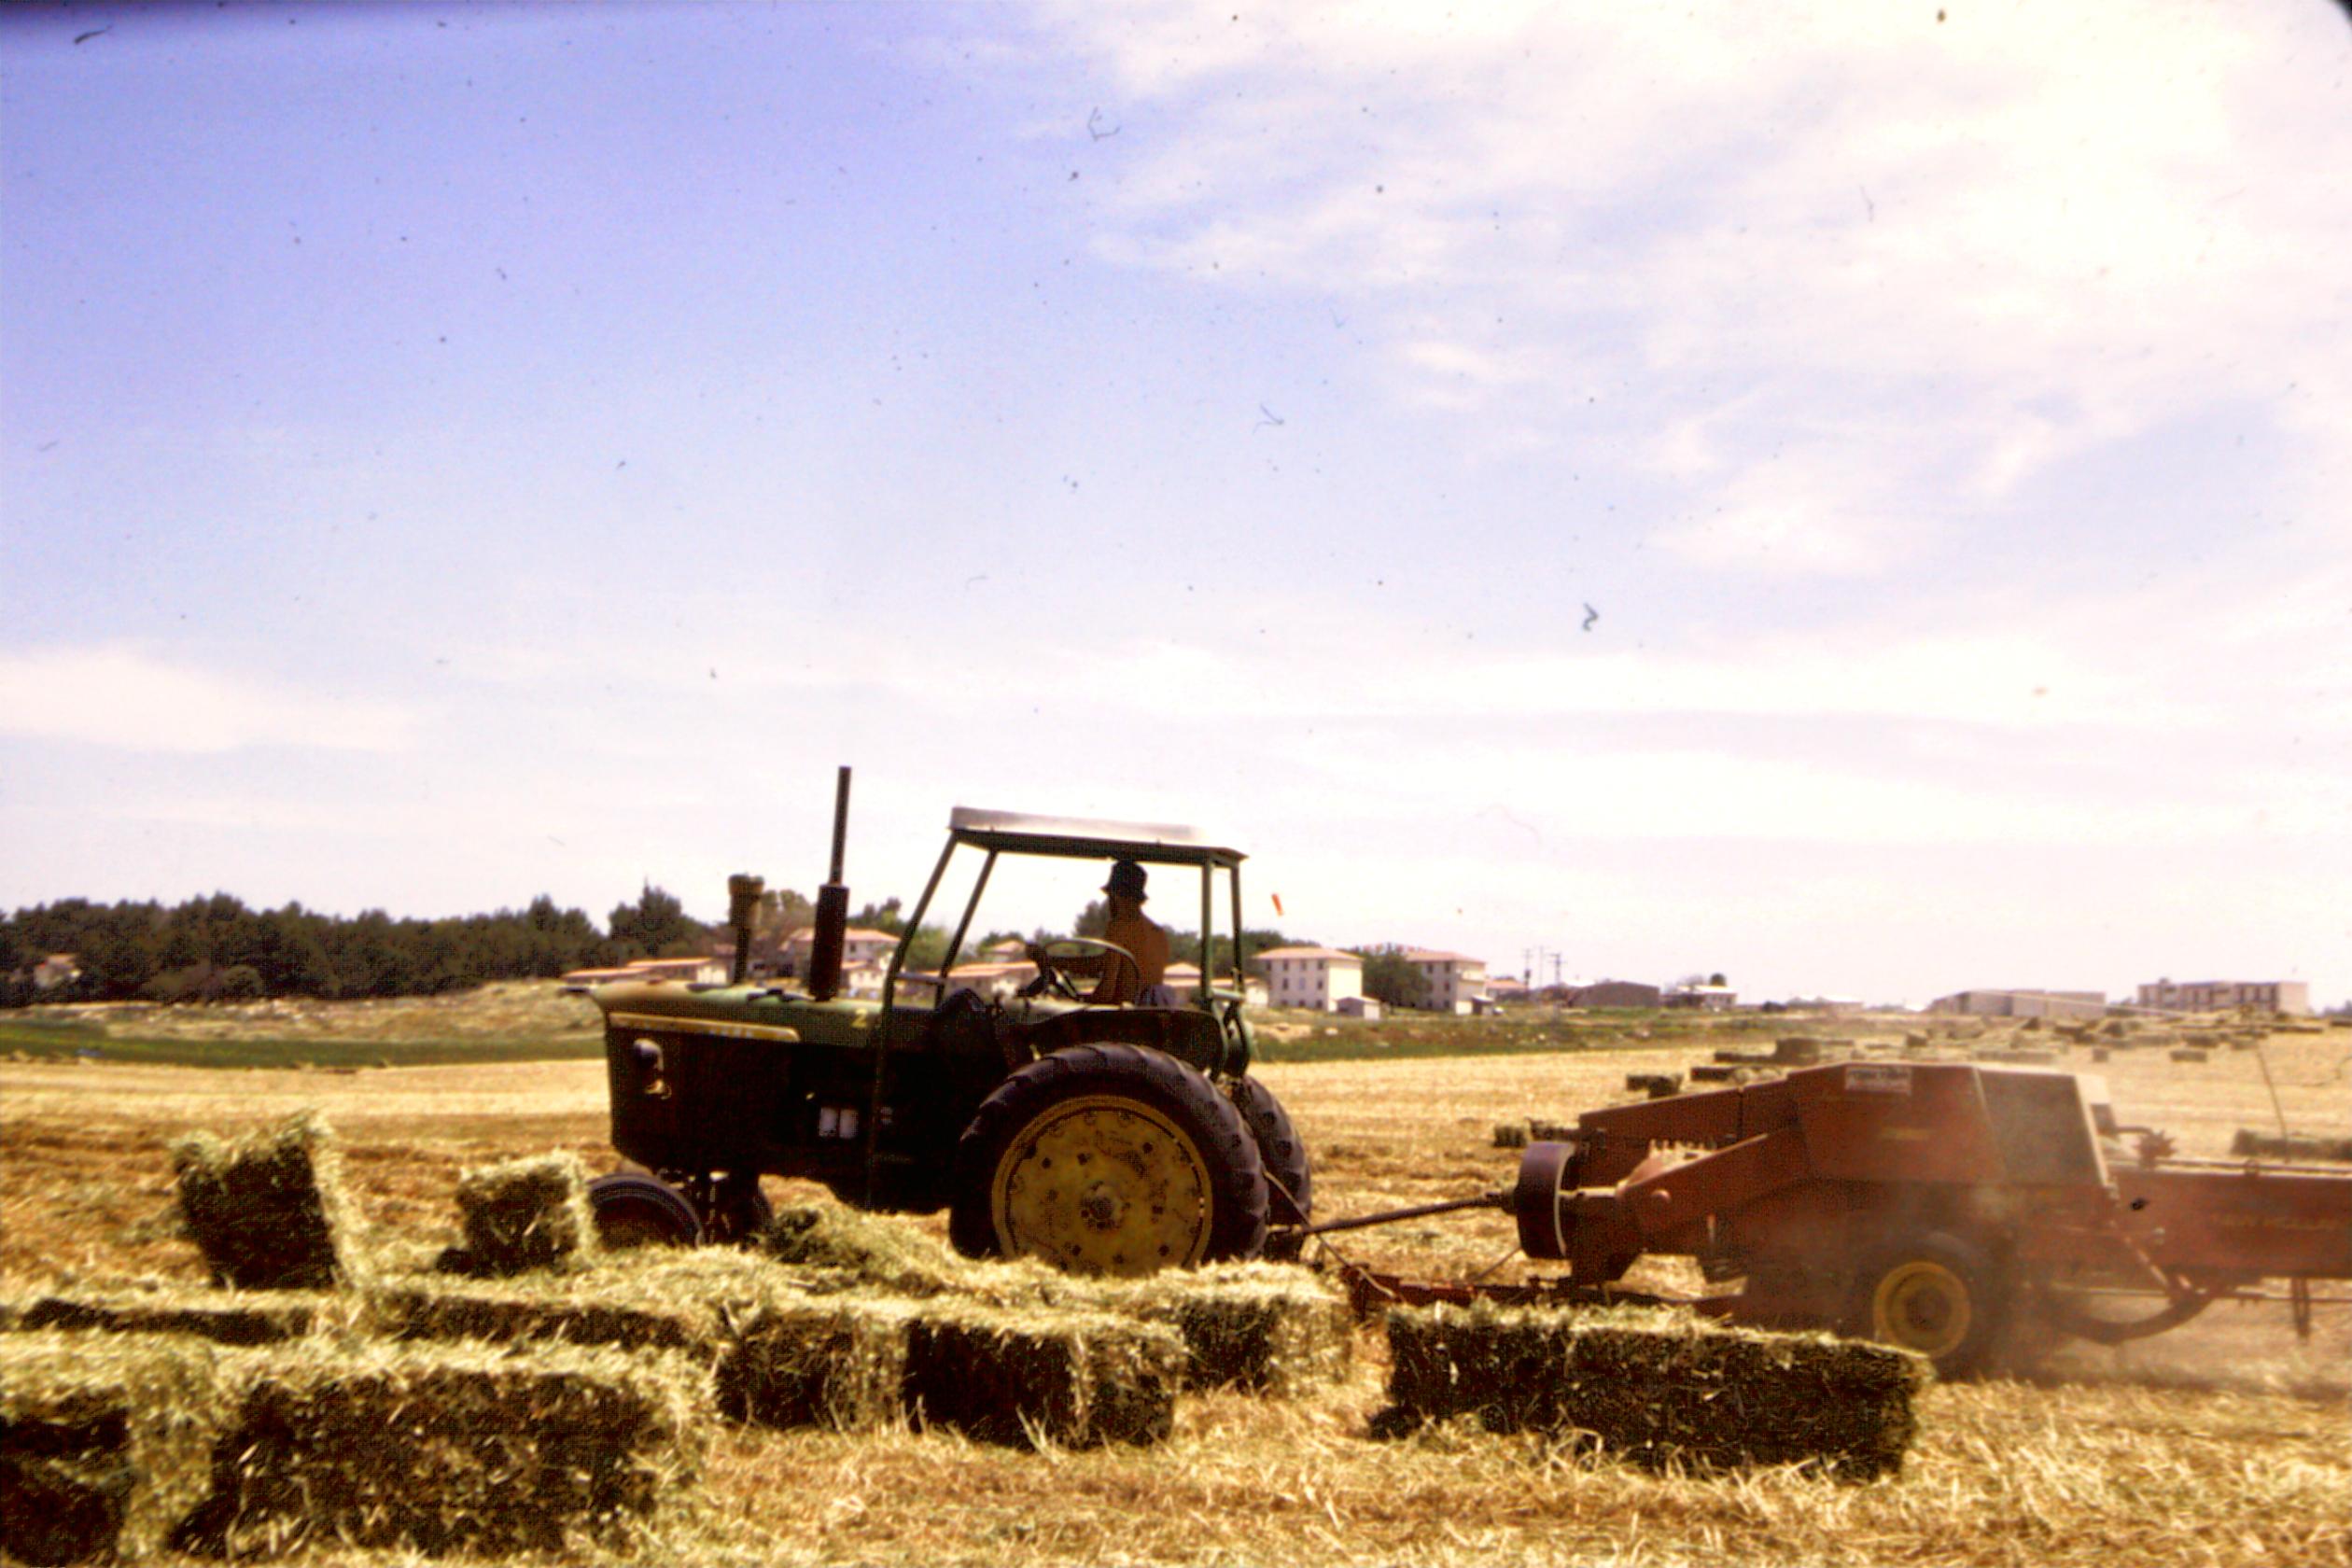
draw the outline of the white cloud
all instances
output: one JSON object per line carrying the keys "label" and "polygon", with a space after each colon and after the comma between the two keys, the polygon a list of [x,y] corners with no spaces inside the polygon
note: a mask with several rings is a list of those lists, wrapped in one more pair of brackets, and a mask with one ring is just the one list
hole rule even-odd
{"label": "white cloud", "polygon": [[[1694,566],[1856,577],[1900,565],[1904,544],[1848,503],[1914,524],[1952,496],[1998,502],[2065,460],[2224,405],[2296,441],[2280,489],[2330,458],[2352,405],[2352,321],[2342,309],[2341,262],[2352,223],[2352,119],[2342,112],[2343,27],[2325,7],[2149,7],[2120,4],[2000,10],[1834,7],[1807,9],[1359,6],[1249,15],[1188,5],[1047,7],[1045,26],[1155,119],[1156,136],[1131,144],[1100,254],[1221,284],[1334,294],[1409,374],[1399,400],[1469,422],[1507,393],[1522,452],[1581,417],[1595,385],[1617,387],[1630,417],[1698,423],[1719,467],[1681,463],[1681,512],[1701,519],[1673,539]],[[1847,426],[1805,484],[1773,486],[1747,470],[1785,439],[1790,412]],[[1435,317],[1502,324],[1496,340],[1431,330]]]}
{"label": "white cloud", "polygon": [[1657,541],[1698,567],[1779,575],[1867,576],[1884,567],[1899,548],[1918,548],[1929,535],[1916,521],[1890,516],[1895,501],[1860,494],[1862,480],[1824,449],[1805,454],[1777,455],[1747,467],[1716,488],[1720,499],[1710,513],[1661,530]]}
{"label": "white cloud", "polygon": [[387,753],[406,749],[415,737],[415,715],[398,706],[347,700],[174,664],[131,645],[0,651],[0,735],[76,742],[138,751],[206,753],[266,746]]}

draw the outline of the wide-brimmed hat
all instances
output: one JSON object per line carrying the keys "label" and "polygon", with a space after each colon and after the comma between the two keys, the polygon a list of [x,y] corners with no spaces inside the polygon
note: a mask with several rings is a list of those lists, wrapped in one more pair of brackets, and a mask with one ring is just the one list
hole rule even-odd
{"label": "wide-brimmed hat", "polygon": [[1140,903],[1146,900],[1146,872],[1141,864],[1131,860],[1120,860],[1113,864],[1108,880],[1101,889],[1105,893],[1128,898]]}

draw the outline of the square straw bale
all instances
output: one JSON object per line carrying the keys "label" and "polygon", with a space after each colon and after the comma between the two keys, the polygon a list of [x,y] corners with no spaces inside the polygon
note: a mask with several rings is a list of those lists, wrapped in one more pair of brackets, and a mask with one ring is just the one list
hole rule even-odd
{"label": "square straw bale", "polygon": [[956,1294],[1005,1304],[1031,1298],[1056,1272],[1029,1258],[1001,1261],[967,1259],[941,1239],[902,1218],[862,1211],[826,1197],[778,1207],[761,1242],[768,1257],[813,1273],[809,1288],[822,1289],[845,1284],[919,1298]]}
{"label": "square straw bale", "polygon": [[838,1296],[775,1300],[737,1318],[732,1340],[717,1365],[718,1408],[729,1419],[774,1427],[822,1427],[844,1432],[873,1430],[901,1419],[907,1369],[910,1325],[918,1309],[912,1300]]}
{"label": "square straw bale", "polygon": [[911,1320],[905,1388],[911,1410],[920,1421],[953,1428],[981,1441],[1032,1447],[1049,1442],[1080,1449],[1119,1442],[1140,1445],[1165,1440],[1172,1427],[1173,1406],[1188,1363],[1183,1342],[1171,1329],[1107,1313],[1042,1308],[1009,1311],[964,1302],[931,1301]]}
{"label": "square straw bale", "polygon": [[679,1352],[705,1363],[715,1361],[733,1337],[730,1323],[767,1301],[801,1295],[804,1284],[796,1272],[774,1261],[735,1250],[647,1248],[600,1254],[594,1265],[575,1270],[543,1271],[510,1279],[455,1280],[434,1272],[384,1281],[370,1295],[370,1314],[380,1332],[406,1340],[477,1339],[498,1343],[553,1341]]}
{"label": "square straw bale", "polygon": [[233,1352],[228,1370],[237,1393],[234,1421],[211,1449],[210,1495],[174,1532],[173,1548],[205,1555],[276,1555],[313,1542],[441,1555],[570,1551],[574,1539],[625,1546],[663,1505],[687,1506],[700,1455],[692,1369],[678,1358],[570,1346],[542,1346],[527,1358],[484,1345],[329,1345],[314,1341],[285,1349]]}
{"label": "square straw bale", "polygon": [[218,1282],[243,1289],[283,1290],[325,1289],[351,1281],[361,1269],[340,1167],[329,1127],[307,1112],[269,1129],[228,1140],[199,1132],[171,1146],[185,1225]]}
{"label": "square straw bale", "polygon": [[597,1253],[596,1234],[587,1195],[589,1175],[578,1157],[567,1152],[468,1169],[461,1175],[455,1195],[463,1226],[464,1249],[475,1273],[501,1276],[586,1263]]}
{"label": "square straw bale", "polygon": [[1253,1393],[1290,1395],[1345,1374],[1352,1350],[1352,1320],[1345,1297],[1312,1269],[1292,1265],[1255,1262],[1219,1265],[1194,1270],[1169,1270],[1141,1280],[1073,1281],[1063,1290],[1067,1304],[1113,1311],[1173,1328],[1183,1340],[1187,1356],[1183,1386],[1191,1390],[1232,1386]]}
{"label": "square straw bale", "polygon": [[2266,1157],[2286,1160],[2314,1160],[2352,1161],[2352,1138],[2330,1138],[2299,1134],[2272,1134],[2243,1127],[2236,1130],[2230,1151],[2233,1156]]}
{"label": "square straw bale", "polygon": [[0,1554],[29,1564],[52,1564],[148,1555],[161,1547],[174,1520],[203,1495],[209,1454],[231,1412],[213,1374],[215,1351],[207,1345],[176,1337],[129,1335],[105,1337],[35,1331],[0,1338]]}
{"label": "square straw bale", "polygon": [[416,1341],[479,1340],[505,1344],[550,1342],[679,1351],[707,1361],[716,1358],[720,1343],[717,1313],[703,1304],[661,1304],[603,1299],[592,1291],[550,1289],[500,1289],[501,1281],[480,1281],[462,1285],[409,1284],[385,1287],[371,1294],[370,1305],[380,1329],[396,1339]]}
{"label": "square straw bale", "polygon": [[1791,1463],[1819,1467],[1841,1479],[1862,1480],[1897,1471],[1915,1429],[1912,1398],[1928,1378],[1925,1360],[1899,1351],[1817,1335],[1789,1335],[1728,1327],[1658,1309],[1508,1309],[1481,1305],[1392,1310],[1389,1316],[1392,1408],[1375,1421],[1379,1431],[1407,1430],[1421,1421],[1474,1414],[1491,1431],[1533,1431],[1567,1436],[1652,1468],[1682,1463],[1706,1469]]}
{"label": "square straw bale", "polygon": [[344,1304],[327,1292],[227,1292],[159,1280],[78,1288],[40,1297],[22,1309],[21,1326],[29,1330],[177,1334],[231,1345],[262,1345],[296,1338],[345,1320]]}

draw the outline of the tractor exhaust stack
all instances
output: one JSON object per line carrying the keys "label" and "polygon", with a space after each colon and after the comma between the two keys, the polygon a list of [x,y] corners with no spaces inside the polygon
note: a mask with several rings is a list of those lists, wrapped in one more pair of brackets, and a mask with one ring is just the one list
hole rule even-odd
{"label": "tractor exhaust stack", "polygon": [[818,890],[808,983],[809,995],[817,1001],[828,1001],[839,993],[848,908],[848,889],[843,880],[851,768],[843,764],[838,773],[829,878]]}
{"label": "tractor exhaust stack", "polygon": [[741,985],[749,973],[750,950],[754,937],[758,912],[764,891],[763,878],[744,873],[729,876],[729,921],[735,945],[731,966],[730,984]]}

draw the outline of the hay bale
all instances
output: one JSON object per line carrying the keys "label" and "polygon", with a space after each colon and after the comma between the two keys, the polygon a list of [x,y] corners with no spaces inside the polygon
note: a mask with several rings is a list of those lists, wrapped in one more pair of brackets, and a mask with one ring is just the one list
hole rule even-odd
{"label": "hay bale", "polygon": [[1773,1060],[1785,1064],[1810,1065],[1817,1063],[1823,1059],[1825,1049],[1823,1042],[1818,1038],[1807,1036],[1792,1036],[1776,1039],[1773,1054]]}
{"label": "hay bale", "polygon": [[1492,1131],[1492,1146],[1499,1149],[1525,1148],[1530,1143],[1530,1130],[1527,1122],[1510,1122],[1494,1125]]}
{"label": "hay bale", "polygon": [[1054,1271],[1032,1260],[985,1261],[963,1257],[940,1238],[902,1218],[859,1211],[829,1198],[780,1207],[761,1240],[765,1256],[805,1271],[810,1290],[847,1287],[921,1297],[960,1293],[1006,1302],[1033,1294],[1037,1279],[1054,1277]]}
{"label": "hay bale", "polygon": [[1141,1280],[1086,1281],[1071,1304],[1099,1308],[1175,1330],[1187,1352],[1183,1385],[1188,1389],[1231,1387],[1256,1393],[1287,1395],[1344,1375],[1352,1352],[1352,1320],[1345,1297],[1311,1268],[1275,1263],[1236,1263],[1192,1270],[1170,1270]]}
{"label": "hay bale", "polygon": [[43,1296],[22,1309],[19,1325],[27,1330],[182,1335],[227,1345],[252,1346],[300,1338],[343,1316],[341,1302],[321,1292],[225,1293],[216,1289],[189,1287],[169,1281],[141,1281],[118,1285],[83,1288]]}
{"label": "hay bale", "polygon": [[554,1343],[609,1346],[633,1351],[674,1351],[708,1360],[719,1354],[720,1337],[716,1314],[705,1307],[669,1309],[647,1304],[499,1290],[488,1282],[442,1289],[425,1285],[396,1286],[371,1293],[370,1303],[381,1330],[395,1339],[440,1341],[474,1339],[501,1344]]}
{"label": "hay bale", "polygon": [[1740,1070],[1729,1064],[1717,1063],[1693,1064],[1687,1071],[1688,1080],[1693,1083],[1729,1083]]}
{"label": "hay bale", "polygon": [[1651,1099],[1668,1098],[1680,1092],[1684,1081],[1680,1073],[1632,1073],[1626,1076],[1626,1086],[1629,1091],[1643,1093]]}
{"label": "hay bale", "polygon": [[2111,1056],[2111,1049],[2104,1044],[2092,1048],[2092,1060],[2095,1063],[2101,1063],[2108,1061]]}
{"label": "hay bale", "polygon": [[906,1388],[910,1326],[919,1309],[914,1302],[886,1298],[805,1298],[772,1300],[739,1318],[716,1370],[719,1409],[731,1420],[775,1427],[819,1427],[847,1432],[871,1430],[900,1420]]}
{"label": "hay bale", "polygon": [[1528,1128],[1531,1141],[1573,1141],[1577,1136],[1576,1125],[1538,1119],[1529,1122]]}
{"label": "hay bale", "polygon": [[216,1283],[258,1290],[327,1289],[349,1281],[360,1271],[337,1155],[327,1126],[306,1112],[269,1129],[229,1140],[200,1132],[175,1141],[171,1149],[185,1226],[203,1254]]}
{"label": "hay bale", "polygon": [[462,1173],[455,1195],[463,1224],[464,1246],[474,1273],[501,1276],[586,1263],[597,1253],[596,1235],[587,1195],[588,1172],[574,1154],[559,1153],[469,1169]]}
{"label": "hay bale", "polygon": [[2300,1160],[2352,1161],[2352,1138],[2328,1138],[2310,1135],[2270,1134],[2248,1128],[2238,1128],[2230,1150],[2234,1156]]}
{"label": "hay bale", "polygon": [[730,1322],[769,1301],[803,1293],[812,1275],[735,1249],[641,1249],[601,1254],[591,1267],[491,1280],[458,1280],[429,1273],[380,1283],[367,1297],[371,1326],[378,1332],[401,1340],[480,1340],[501,1344],[564,1343],[678,1352],[704,1362],[716,1361],[731,1339]]}
{"label": "hay bale", "polygon": [[172,1535],[174,1549],[205,1554],[277,1555],[312,1541],[440,1555],[564,1551],[575,1533],[608,1545],[625,1544],[665,1499],[683,1501],[699,1457],[691,1378],[678,1359],[575,1347],[543,1347],[525,1359],[486,1346],[331,1346],[315,1341],[287,1349],[234,1352],[235,1417],[211,1449],[210,1493]]}
{"label": "hay bale", "polygon": [[1561,1310],[1500,1309],[1483,1305],[1397,1309],[1389,1314],[1392,1407],[1376,1422],[1381,1432],[1402,1432],[1428,1421],[1475,1415],[1491,1432],[1533,1431],[1572,1438],[1646,1466],[1725,1467],[1795,1463],[1821,1468],[1845,1480],[1865,1479],[1896,1471],[1915,1430],[1912,1397],[1929,1378],[1926,1361],[1898,1351],[1816,1335],[1790,1335],[1730,1328],[1657,1309]]}
{"label": "hay bale", "polygon": [[2169,1051],[2169,1057],[2172,1061],[2185,1063],[2202,1063],[2210,1059],[2207,1049],[2201,1047],[2178,1047]]}
{"label": "hay bale", "polygon": [[44,1565],[148,1555],[161,1547],[174,1520],[203,1494],[208,1455],[229,1415],[213,1376],[213,1349],[182,1337],[130,1335],[98,1340],[78,1333],[30,1332],[0,1338],[0,1552],[16,1561]]}
{"label": "hay bale", "polygon": [[950,1427],[980,1441],[1031,1447],[1049,1442],[1078,1449],[1119,1442],[1141,1445],[1163,1441],[1171,1431],[1174,1402],[1188,1363],[1183,1343],[1170,1328],[1102,1312],[1044,1309],[1004,1310],[964,1302],[934,1300],[910,1320],[905,1386],[908,1407],[918,1422]]}

